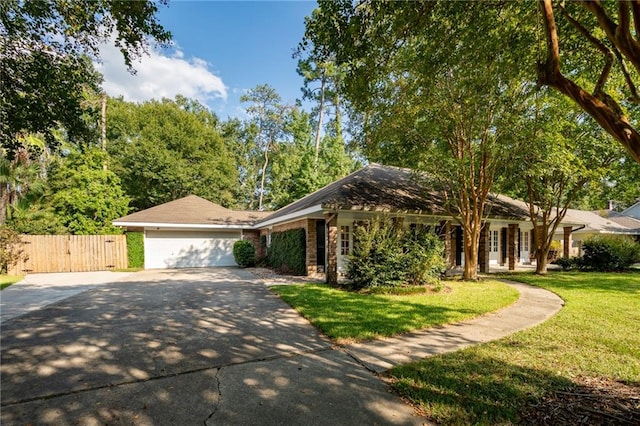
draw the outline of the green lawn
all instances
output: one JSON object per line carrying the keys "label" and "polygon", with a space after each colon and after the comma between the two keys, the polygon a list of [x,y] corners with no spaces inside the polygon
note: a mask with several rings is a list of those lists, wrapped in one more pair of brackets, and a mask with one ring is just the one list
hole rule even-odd
{"label": "green lawn", "polygon": [[412,295],[368,295],[344,291],[321,284],[292,285],[275,286],[271,288],[310,321],[330,337],[340,342],[346,342],[384,337],[443,324],[461,321],[493,311],[512,303],[519,297],[517,291],[497,281],[490,281],[470,283],[452,281],[446,283],[448,290],[437,293]]}
{"label": "green lawn", "polygon": [[25,277],[21,275],[18,276],[10,275],[9,275],[0,275],[0,290],[1,290],[19,281]]}
{"label": "green lawn", "polygon": [[[419,405],[432,419],[445,424],[490,424],[531,423],[530,416],[537,415],[535,405],[563,393],[561,389],[570,389],[577,395],[592,392],[589,383],[607,383],[622,382],[630,385],[634,396],[624,401],[635,403],[634,421],[640,409],[640,273],[550,273],[548,277],[539,277],[532,275],[510,275],[509,278],[546,288],[560,295],[567,303],[559,314],[539,326],[498,341],[395,368],[390,373],[399,392]],[[588,410],[595,399],[582,403]]]}

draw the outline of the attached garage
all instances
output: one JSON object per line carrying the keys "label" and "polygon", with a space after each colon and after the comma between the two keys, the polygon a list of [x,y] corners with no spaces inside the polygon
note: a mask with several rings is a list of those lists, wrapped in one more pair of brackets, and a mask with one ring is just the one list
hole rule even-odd
{"label": "attached garage", "polygon": [[254,223],[270,214],[270,212],[256,212],[231,210],[194,195],[186,197],[128,215],[113,222],[115,226],[125,227],[128,232],[144,232],[144,245],[145,269],[212,267],[237,266],[233,254],[233,245],[237,240],[250,238],[256,245],[259,238],[259,231],[255,230]]}
{"label": "attached garage", "polygon": [[237,266],[233,254],[233,244],[242,238],[241,231],[218,231],[214,232],[200,231],[166,230],[156,231],[146,230],[144,242],[145,262],[145,269],[181,268],[198,267]]}

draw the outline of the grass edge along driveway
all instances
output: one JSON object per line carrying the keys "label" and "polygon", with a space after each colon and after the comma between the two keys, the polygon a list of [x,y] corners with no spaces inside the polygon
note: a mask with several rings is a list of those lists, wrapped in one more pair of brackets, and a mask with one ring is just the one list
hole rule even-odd
{"label": "grass edge along driveway", "polygon": [[0,274],[0,290],[1,290],[10,286],[23,279],[25,277],[22,275],[8,275]]}
{"label": "grass edge along driveway", "polygon": [[447,289],[437,293],[409,295],[393,295],[363,294],[346,291],[323,284],[281,285],[271,287],[278,295],[328,336],[340,343],[347,343],[390,336],[435,326],[458,322],[492,312],[511,304],[518,299],[518,291],[501,282],[492,279],[480,282],[446,281]]}
{"label": "grass edge along driveway", "polygon": [[[539,286],[557,293],[565,300],[565,306],[557,315],[541,325],[496,341],[394,368],[389,373],[397,390],[417,405],[432,419],[444,424],[550,424],[569,423],[572,416],[596,415],[591,422],[618,424],[640,421],[640,370],[640,272],[621,274],[591,273],[550,273],[546,278],[530,274],[508,275],[509,279]],[[614,392],[604,397],[595,397],[604,389]],[[586,394],[582,401],[575,399],[565,402],[572,394],[574,399]],[[595,403],[606,404],[602,409]]]}

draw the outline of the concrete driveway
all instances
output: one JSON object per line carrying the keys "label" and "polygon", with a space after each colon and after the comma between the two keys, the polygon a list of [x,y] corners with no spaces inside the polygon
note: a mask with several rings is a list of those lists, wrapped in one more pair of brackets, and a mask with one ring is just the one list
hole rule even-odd
{"label": "concrete driveway", "polygon": [[25,315],[6,320],[2,324],[0,373],[2,386],[0,420],[3,425],[34,424],[142,424],[209,424],[306,424],[423,424],[425,419],[417,416],[372,373],[343,351],[338,350],[313,327],[246,271],[230,268],[222,269],[147,271],[130,275],[115,283],[98,285]]}

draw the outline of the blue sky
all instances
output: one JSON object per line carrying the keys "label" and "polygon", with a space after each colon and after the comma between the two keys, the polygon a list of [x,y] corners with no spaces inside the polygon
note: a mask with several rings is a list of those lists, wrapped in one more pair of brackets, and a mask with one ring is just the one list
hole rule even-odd
{"label": "blue sky", "polygon": [[310,14],[317,5],[316,1],[180,1],[172,0],[167,7],[161,7],[158,16],[160,23],[173,34],[174,46],[168,49],[155,50],[133,65],[137,72],[134,77],[127,73],[119,53],[110,45],[101,49],[102,63],[96,65],[105,77],[104,88],[110,96],[122,95],[126,100],[141,101],[152,98],[173,97],[179,93],[199,100],[222,118],[243,116],[243,106],[239,101],[240,94],[259,84],[267,83],[274,87],[286,103],[292,103],[301,96],[302,80],[296,72],[297,60],[292,58],[293,51],[301,40],[304,32],[304,17]]}

